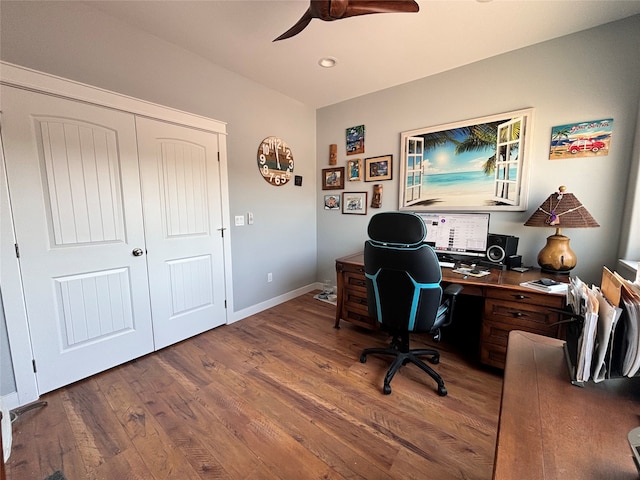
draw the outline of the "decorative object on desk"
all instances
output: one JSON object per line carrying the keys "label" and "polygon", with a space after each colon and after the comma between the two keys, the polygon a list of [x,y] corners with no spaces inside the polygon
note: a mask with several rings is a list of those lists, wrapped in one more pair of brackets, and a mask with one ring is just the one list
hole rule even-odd
{"label": "decorative object on desk", "polygon": [[475,119],[409,131],[401,132],[401,140],[399,204],[400,210],[423,211],[451,210],[466,211],[525,211],[527,206],[529,150],[532,143],[528,137],[534,109],[525,109]]}
{"label": "decorative object on desk", "polygon": [[383,156],[367,158],[365,160],[365,181],[369,182],[373,181],[392,180],[392,164],[393,156],[389,154]]}
{"label": "decorative object on desk", "polygon": [[548,237],[545,247],[539,253],[537,259],[543,272],[567,274],[577,265],[577,257],[569,245],[569,237],[562,235],[561,228],[590,228],[600,226],[578,199],[571,193],[566,193],[566,186],[560,186],[559,191],[551,194],[523,225],[538,227],[556,227],[556,233]]}
{"label": "decorative object on desk", "polygon": [[541,279],[524,282],[520,283],[521,286],[532,289],[549,293],[563,293],[567,291],[568,284],[566,283],[556,281],[552,279],[546,278],[541,278]]}
{"label": "decorative object on desk", "polygon": [[327,190],[344,189],[345,167],[336,167],[334,168],[322,169],[322,189]]}
{"label": "decorative object on desk", "polygon": [[602,119],[602,120],[583,122],[575,124],[570,124],[552,127],[549,159],[553,160],[577,157],[584,157],[607,156],[610,144],[613,124],[613,119]]}
{"label": "decorative object on desk", "polygon": [[337,195],[325,195],[324,198],[324,209],[327,210],[340,210],[340,203],[341,198],[339,194],[335,194]]}
{"label": "decorative object on desk", "polygon": [[362,160],[360,159],[347,160],[347,173],[349,181],[362,181]]}
{"label": "decorative object on desk", "polygon": [[337,163],[337,144],[330,144],[330,148],[329,165],[336,165]]}
{"label": "decorative object on desk", "polygon": [[367,211],[367,192],[344,192],[342,195],[342,214],[355,214],[366,215]]}
{"label": "decorative object on desk", "polygon": [[380,184],[375,184],[373,188],[373,193],[371,205],[372,208],[380,208],[382,205],[382,196],[383,186]]}
{"label": "decorative object on desk", "polygon": [[351,127],[346,129],[346,149],[347,155],[360,154],[365,153],[364,138],[365,132],[365,128],[364,124],[359,126]]}

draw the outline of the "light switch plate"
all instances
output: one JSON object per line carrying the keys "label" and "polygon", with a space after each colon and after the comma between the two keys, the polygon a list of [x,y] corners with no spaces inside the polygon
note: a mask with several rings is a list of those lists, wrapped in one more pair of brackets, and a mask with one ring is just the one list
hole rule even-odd
{"label": "light switch plate", "polygon": [[244,226],[245,222],[244,219],[244,215],[236,215],[235,218],[235,226]]}

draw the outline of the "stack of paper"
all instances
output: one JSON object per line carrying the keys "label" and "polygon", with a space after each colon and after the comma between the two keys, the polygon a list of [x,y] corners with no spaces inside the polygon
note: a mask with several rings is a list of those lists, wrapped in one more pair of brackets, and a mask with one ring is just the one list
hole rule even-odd
{"label": "stack of paper", "polygon": [[625,280],[617,274],[605,268],[603,272],[602,290],[595,286],[589,287],[576,277],[571,279],[567,292],[567,302],[573,312],[578,314],[582,321],[582,327],[577,339],[577,349],[575,357],[575,381],[585,382],[591,379],[596,383],[616,376],[633,376],[640,375],[640,285]]}
{"label": "stack of paper", "polygon": [[580,313],[584,320],[581,336],[578,341],[578,346],[576,372],[576,380],[579,382],[587,382],[591,377],[591,367],[596,335],[596,330],[598,319],[599,303],[593,290],[587,287],[579,278],[576,277],[571,280],[570,293],[568,291],[568,297],[579,310],[573,310]]}

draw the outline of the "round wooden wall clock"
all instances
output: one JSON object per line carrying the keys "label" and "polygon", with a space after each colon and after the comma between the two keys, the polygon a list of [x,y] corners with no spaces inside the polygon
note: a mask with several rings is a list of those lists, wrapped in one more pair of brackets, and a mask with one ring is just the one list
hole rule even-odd
{"label": "round wooden wall clock", "polygon": [[291,180],[294,167],[294,160],[292,152],[289,146],[281,139],[275,136],[271,136],[264,139],[261,143],[258,149],[257,156],[258,167],[263,178],[272,185],[277,186],[282,186]]}

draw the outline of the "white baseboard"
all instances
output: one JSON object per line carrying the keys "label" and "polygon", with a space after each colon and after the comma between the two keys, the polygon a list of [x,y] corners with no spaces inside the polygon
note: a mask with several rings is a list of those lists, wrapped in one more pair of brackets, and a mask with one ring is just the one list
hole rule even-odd
{"label": "white baseboard", "polygon": [[233,312],[229,317],[228,324],[231,324],[255,314],[256,314],[290,300],[304,294],[318,289],[322,289],[322,283],[317,282],[297,289],[282,295],[270,299],[264,302],[260,303],[239,311]]}

